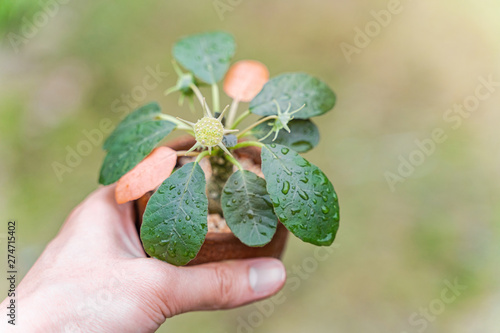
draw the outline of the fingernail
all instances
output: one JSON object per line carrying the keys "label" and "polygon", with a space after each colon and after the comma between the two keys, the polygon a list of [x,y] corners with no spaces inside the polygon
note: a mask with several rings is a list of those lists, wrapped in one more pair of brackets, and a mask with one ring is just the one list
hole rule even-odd
{"label": "fingernail", "polygon": [[286,274],[282,264],[280,262],[272,260],[263,261],[257,262],[250,267],[249,272],[249,282],[251,287],[255,293],[270,293],[274,291],[283,283]]}

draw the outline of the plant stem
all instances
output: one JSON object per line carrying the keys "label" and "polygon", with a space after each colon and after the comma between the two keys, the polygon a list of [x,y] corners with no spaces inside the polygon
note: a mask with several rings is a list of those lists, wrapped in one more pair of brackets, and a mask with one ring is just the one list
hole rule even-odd
{"label": "plant stem", "polygon": [[197,159],[196,157],[195,163],[199,163],[201,160],[203,158],[208,155],[210,155],[210,152],[207,150],[204,151],[198,154]]}
{"label": "plant stem", "polygon": [[255,146],[261,148],[265,146],[263,143],[255,141],[244,141],[242,142],[241,142],[232,147],[231,149],[237,149],[251,146]]}
{"label": "plant stem", "polygon": [[241,114],[235,121],[230,128],[233,129],[235,129],[244,119],[250,115],[251,115],[251,112],[248,110],[247,110]]}
{"label": "plant stem", "polygon": [[225,157],[225,158],[238,168],[241,171],[243,171],[243,167],[242,166],[235,158],[231,156],[226,154]]}
{"label": "plant stem", "polygon": [[239,102],[238,100],[234,99],[233,100],[231,104],[231,105],[226,123],[226,125],[228,128],[232,128],[233,124],[236,114]]}
{"label": "plant stem", "polygon": [[238,133],[237,137],[239,138],[257,126],[271,119],[278,119],[278,116],[274,115],[273,115],[261,119],[248,127],[242,131]]}
{"label": "plant stem", "polygon": [[180,121],[176,118],[172,116],[165,114],[162,113],[157,116],[157,118],[169,121],[177,125],[177,128],[175,129],[184,130],[194,134],[191,127]]}
{"label": "plant stem", "polygon": [[197,156],[201,153],[197,152],[192,151],[194,152],[182,151],[177,151],[177,156]]}
{"label": "plant stem", "polygon": [[212,91],[213,109],[214,114],[215,116],[215,112],[220,112],[219,95],[219,91],[217,83],[213,83],[215,84],[212,84]]}
{"label": "plant stem", "polygon": [[212,214],[216,213],[223,216],[222,206],[221,205],[221,197],[223,189],[228,179],[233,172],[233,164],[221,154],[213,154],[209,159],[212,169],[212,173],[207,183],[208,211]]}
{"label": "plant stem", "polygon": [[195,84],[190,84],[189,88],[190,87],[193,90],[199,101],[202,108],[203,110],[204,108],[204,98],[199,89]]}

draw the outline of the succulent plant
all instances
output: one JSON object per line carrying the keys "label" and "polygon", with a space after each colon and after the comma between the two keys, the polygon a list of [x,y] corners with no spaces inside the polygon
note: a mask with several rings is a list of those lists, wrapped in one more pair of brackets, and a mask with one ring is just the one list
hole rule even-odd
{"label": "succulent plant", "polygon": [[[247,246],[258,247],[270,242],[280,221],[292,233],[303,241],[320,246],[330,245],[334,241],[339,225],[339,208],[337,196],[332,184],[321,170],[299,155],[315,147],[319,141],[319,130],[310,118],[322,115],[333,108],[336,98],[332,90],[322,81],[305,73],[286,73],[270,79],[268,69],[258,61],[244,60],[229,66],[236,49],[233,36],[224,32],[210,32],[182,38],[173,46],[174,68],[179,78],[175,86],[167,90],[167,94],[180,92],[181,98],[197,98],[203,111],[203,117],[193,122],[162,113],[157,103],[150,103],[129,114],[116,128],[103,145],[107,153],[101,169],[99,182],[106,185],[116,182],[116,198],[119,203],[137,199],[149,191],[154,191],[144,212],[140,235],[145,250],[149,255],[176,265],[184,265],[194,258],[200,249],[207,233],[207,213],[219,213],[237,238]],[[243,168],[234,151],[250,145],[261,148],[261,167],[264,178]],[[196,143],[190,150],[176,152],[159,144],[174,130],[182,130],[195,137]],[[199,162],[204,158],[208,158],[212,166],[219,171],[207,181]],[[223,89],[233,102],[221,111],[218,82],[224,79]],[[261,116],[254,123],[239,131],[238,126],[251,115]],[[179,156],[192,156],[193,161],[179,167],[172,173]],[[212,110],[207,104],[201,89],[211,89]],[[247,111],[237,114],[241,103],[249,103]]]}

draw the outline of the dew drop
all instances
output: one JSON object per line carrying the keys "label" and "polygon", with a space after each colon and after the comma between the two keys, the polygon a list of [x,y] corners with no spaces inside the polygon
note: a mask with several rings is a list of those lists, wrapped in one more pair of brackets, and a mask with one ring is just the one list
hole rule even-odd
{"label": "dew drop", "polygon": [[292,216],[293,215],[297,215],[295,214],[300,213],[301,209],[299,208],[297,209],[291,209]]}
{"label": "dew drop", "polygon": [[190,215],[186,215],[186,220],[189,221],[191,220],[191,216]]}
{"label": "dew drop", "polygon": [[328,197],[324,195],[325,196],[322,196],[323,201],[326,202],[328,201]]}
{"label": "dew drop", "polygon": [[308,183],[308,181],[309,179],[305,177],[303,178],[301,178],[300,181],[304,183]]}
{"label": "dew drop", "polygon": [[326,206],[323,205],[321,208],[321,211],[325,214],[329,213],[330,209]]}
{"label": "dew drop", "polygon": [[167,253],[169,257],[176,257],[176,253],[175,249],[171,248],[169,248],[168,250],[167,248]]}
{"label": "dew drop", "polygon": [[313,198],[312,201],[314,204],[317,204],[317,199]]}
{"label": "dew drop", "polygon": [[302,199],[307,200],[309,199],[309,196],[303,191],[299,189],[298,192],[299,195]]}
{"label": "dew drop", "polygon": [[289,149],[285,147],[281,149],[281,153],[285,155],[289,152]]}
{"label": "dew drop", "polygon": [[282,193],[286,195],[287,194],[288,194],[290,187],[290,183],[287,181],[286,180],[283,184],[282,191]]}

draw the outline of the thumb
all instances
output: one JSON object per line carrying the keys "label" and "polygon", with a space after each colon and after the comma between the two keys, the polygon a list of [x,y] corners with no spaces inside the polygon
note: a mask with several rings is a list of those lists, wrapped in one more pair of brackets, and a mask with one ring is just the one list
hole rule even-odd
{"label": "thumb", "polygon": [[[165,278],[165,283],[171,283],[175,288],[168,287],[168,291],[158,294],[163,305],[168,308],[171,316],[189,311],[202,310],[225,309],[235,307],[268,297],[274,294],[283,287],[286,277],[286,271],[280,260],[268,258],[261,258],[257,259],[237,260],[188,267],[178,267],[174,269],[168,269],[169,274]],[[163,262],[158,262],[158,264],[166,265]]]}

